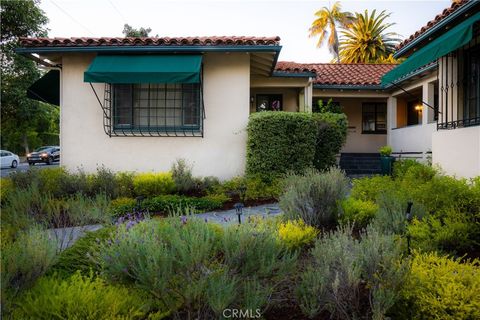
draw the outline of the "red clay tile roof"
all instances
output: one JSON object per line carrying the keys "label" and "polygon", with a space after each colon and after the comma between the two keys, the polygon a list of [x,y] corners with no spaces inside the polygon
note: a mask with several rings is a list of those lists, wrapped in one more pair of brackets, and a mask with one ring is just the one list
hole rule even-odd
{"label": "red clay tile roof", "polygon": [[275,71],[297,72],[316,72],[316,79],[314,80],[314,84],[323,85],[351,85],[356,86],[381,85],[381,77],[387,72],[393,69],[397,64],[347,64],[325,63],[313,63],[307,64],[291,62],[278,62],[275,68]]}
{"label": "red clay tile roof", "polygon": [[213,36],[211,37],[170,37],[157,38],[153,37],[141,38],[110,38],[106,37],[98,38],[87,38],[83,37],[79,38],[20,38],[20,44],[24,47],[65,47],[104,46],[220,46],[253,45],[267,45],[276,46],[280,44],[280,37],[256,37],[234,36],[229,37],[225,36]]}
{"label": "red clay tile roof", "polygon": [[399,43],[396,48],[397,50],[402,48],[415,39],[419,37],[434,26],[449,16],[456,11],[465,4],[470,1],[479,1],[477,0],[456,0],[452,2],[450,7],[445,9],[432,20],[430,21],[424,26],[413,34],[408,38]]}

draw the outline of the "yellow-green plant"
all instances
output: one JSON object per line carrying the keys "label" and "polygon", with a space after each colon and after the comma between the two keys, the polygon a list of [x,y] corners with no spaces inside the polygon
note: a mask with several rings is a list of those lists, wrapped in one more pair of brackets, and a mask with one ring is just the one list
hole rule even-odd
{"label": "yellow-green plant", "polygon": [[356,227],[363,228],[367,226],[369,222],[373,219],[375,215],[378,210],[378,205],[373,202],[369,200],[363,200],[357,199],[350,197],[340,203],[340,212],[339,219],[341,223],[353,223]]}
{"label": "yellow-green plant", "polygon": [[133,184],[134,190],[136,195],[150,197],[158,195],[167,194],[171,193],[175,190],[175,185],[172,174],[169,172],[160,172],[158,173],[143,173],[136,175],[133,179]]}
{"label": "yellow-green plant", "polygon": [[8,197],[12,192],[14,189],[14,185],[11,179],[7,178],[1,178],[0,181],[0,203],[4,203]]}
{"label": "yellow-green plant", "polygon": [[480,260],[466,261],[462,261],[459,259],[454,259],[434,253],[426,253],[422,254],[416,253],[411,266],[411,271],[405,285],[403,293],[414,319],[480,319]]}
{"label": "yellow-green plant", "polygon": [[304,246],[311,244],[315,239],[318,234],[318,230],[312,226],[306,225],[302,219],[295,220],[289,220],[285,222],[279,224],[278,229],[278,236],[280,240],[287,248],[292,249],[298,249]]}

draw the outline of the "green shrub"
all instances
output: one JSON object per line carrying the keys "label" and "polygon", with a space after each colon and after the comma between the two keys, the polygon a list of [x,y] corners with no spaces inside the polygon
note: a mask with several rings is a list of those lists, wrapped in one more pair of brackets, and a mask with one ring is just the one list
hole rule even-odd
{"label": "green shrub", "polygon": [[24,295],[18,303],[18,307],[14,314],[13,319],[88,319],[94,320],[101,319],[144,319],[151,306],[146,294],[126,287],[109,285],[100,278],[91,276],[84,276],[78,273],[67,279],[59,279],[55,277],[48,277],[41,279],[35,287]]}
{"label": "green shrub", "polygon": [[337,224],[338,214],[337,202],[345,198],[348,190],[348,180],[345,175],[340,169],[332,168],[324,172],[319,172],[313,169],[307,170],[304,175],[292,175],[285,180],[286,190],[280,198],[280,206],[284,212],[286,218],[293,220],[300,218],[308,224],[318,228],[332,228]]}
{"label": "green shrub", "polygon": [[25,289],[30,288],[38,278],[42,276],[55,261],[57,256],[57,243],[53,237],[46,231],[35,227],[19,233],[15,241],[6,244],[2,244],[1,267],[1,274],[2,308],[9,308],[13,298],[20,292]]}
{"label": "green shrub", "polygon": [[467,261],[454,260],[436,253],[415,254],[411,267],[410,273],[403,292],[406,307],[410,314],[402,315],[402,318],[423,319],[480,319],[480,262],[477,260],[469,262]]}
{"label": "green shrub", "polygon": [[214,194],[223,194],[231,198],[239,197],[240,201],[247,200],[262,200],[277,199],[281,193],[282,189],[282,179],[277,178],[267,181],[258,176],[238,177],[225,181],[213,189]]}
{"label": "green shrub", "polygon": [[166,194],[172,193],[174,191],[175,187],[174,181],[171,172],[164,172],[162,173],[145,173],[137,174],[133,179],[133,183],[135,194],[139,196],[151,197]]}
{"label": "green shrub", "polygon": [[142,208],[151,212],[169,213],[188,208],[196,212],[211,211],[223,207],[223,203],[228,199],[226,197],[219,195],[212,195],[199,198],[174,195],[164,195],[145,200],[142,202]]}
{"label": "green shrub", "polygon": [[131,172],[118,172],[116,175],[116,193],[118,197],[133,197],[134,195],[134,188],[133,181],[135,174]]}
{"label": "green shrub", "polygon": [[422,251],[434,251],[438,250],[458,254],[462,254],[474,250],[474,248],[479,246],[480,233],[479,226],[474,220],[471,215],[458,212],[451,210],[445,214],[442,219],[431,215],[426,216],[421,220],[416,219],[407,227],[412,239],[412,246]]}
{"label": "green shrub", "polygon": [[374,176],[358,179],[353,179],[352,183],[351,196],[356,199],[367,201],[371,201],[376,202],[377,199],[380,193],[394,189],[395,189],[395,184],[393,180],[388,176]]}
{"label": "green shrub", "polygon": [[354,224],[355,227],[361,228],[365,228],[375,216],[375,215],[378,210],[378,205],[371,201],[367,200],[361,200],[350,197],[345,200],[341,202],[340,211],[340,215],[339,220],[344,224]]}
{"label": "green shrub", "polygon": [[7,178],[0,178],[0,204],[5,204],[8,198],[12,193],[14,190],[14,185],[11,179]]}
{"label": "green shrub", "polygon": [[315,148],[315,155],[313,163],[314,167],[319,170],[324,170],[336,164],[336,156],[340,151],[346,141],[348,122],[345,114],[341,113],[323,112],[325,113],[317,113],[313,114],[313,118],[317,126],[317,134]]}
{"label": "green shrub", "polygon": [[404,159],[400,158],[394,162],[393,167],[393,177],[396,179],[403,179],[406,173],[410,168],[410,167],[417,166],[422,166],[423,164],[413,159]]}
{"label": "green shrub", "polygon": [[68,177],[69,173],[62,167],[56,168],[51,168],[40,170],[38,170],[39,186],[40,191],[43,193],[49,194],[56,198],[59,198],[65,196],[65,192],[62,188],[62,185],[58,183]]}
{"label": "green shrub", "polygon": [[101,243],[112,238],[112,234],[116,228],[110,227],[105,227],[96,231],[88,232],[82,237],[76,241],[73,245],[62,252],[58,258],[58,260],[52,267],[48,273],[51,274],[57,273],[55,274],[62,276],[69,276],[78,271],[87,276],[92,271],[96,273],[100,271],[98,265],[95,260],[95,258],[98,254]]}
{"label": "green shrub", "polygon": [[196,185],[197,185],[192,173],[192,166],[187,163],[185,159],[177,159],[175,163],[173,164],[171,169],[173,180],[175,184],[176,191],[182,194],[189,194],[196,191]]}
{"label": "green shrub", "polygon": [[299,249],[305,246],[309,245],[314,241],[318,234],[318,230],[311,226],[307,225],[302,220],[288,220],[279,224],[278,229],[278,235],[280,240],[288,249],[295,250]]}
{"label": "green shrub", "polygon": [[28,170],[24,171],[16,170],[9,175],[9,177],[13,183],[13,184],[16,189],[24,189],[28,188],[32,185],[36,184],[37,186],[39,183],[39,174],[41,170]]}
{"label": "green shrub", "polygon": [[89,195],[94,197],[99,194],[105,194],[108,198],[112,199],[118,197],[117,190],[117,178],[115,174],[111,170],[106,168],[104,166],[97,168],[96,173],[89,176],[89,188],[88,186]]}
{"label": "green shrub", "polygon": [[380,148],[379,147],[379,152],[381,156],[387,157],[390,156],[393,150],[391,146],[385,145],[387,146],[384,146]]}
{"label": "green shrub", "polygon": [[313,258],[313,263],[307,266],[306,270],[301,273],[299,282],[296,289],[296,294],[300,308],[306,316],[313,318],[327,312],[334,319],[356,319],[365,318],[384,319],[390,308],[399,300],[401,287],[406,271],[406,264],[401,261],[401,250],[400,245],[393,236],[382,234],[370,227],[367,233],[361,234],[361,241],[354,238],[350,227],[341,227],[337,231],[329,233],[324,237],[317,240],[315,246],[311,251]]}
{"label": "green shrub", "polygon": [[259,175],[268,180],[282,175],[291,171],[298,173],[312,166],[315,154],[315,145],[317,133],[317,127],[310,114],[303,113],[283,112],[266,112],[251,113],[247,129],[247,162],[246,169],[247,175]]}
{"label": "green shrub", "polygon": [[132,213],[137,205],[137,201],[135,199],[124,197],[122,197],[112,200],[109,205],[109,213],[110,211],[113,216],[118,216],[122,215],[126,213]]}

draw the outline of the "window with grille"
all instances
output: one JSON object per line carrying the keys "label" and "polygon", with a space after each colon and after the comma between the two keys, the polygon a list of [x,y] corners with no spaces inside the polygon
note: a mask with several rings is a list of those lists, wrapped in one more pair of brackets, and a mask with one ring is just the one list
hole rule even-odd
{"label": "window with grille", "polygon": [[475,46],[466,51],[465,58],[465,66],[464,91],[465,95],[464,104],[464,126],[473,125],[480,125],[480,44]]}
{"label": "window with grille", "polygon": [[367,134],[386,134],[386,108],[387,108],[385,103],[363,103],[362,108],[362,133]]}
{"label": "window with grille", "polygon": [[183,84],[170,83],[166,84],[114,84],[110,86],[109,100],[110,104],[110,127],[111,135],[139,135],[178,136],[202,136],[203,114],[201,88],[201,84]]}

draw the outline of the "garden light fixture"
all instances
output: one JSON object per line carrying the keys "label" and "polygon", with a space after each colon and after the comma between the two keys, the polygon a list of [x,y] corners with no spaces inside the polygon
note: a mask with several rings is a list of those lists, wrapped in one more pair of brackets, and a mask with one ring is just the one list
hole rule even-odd
{"label": "garden light fixture", "polygon": [[236,211],[237,217],[238,215],[238,221],[240,225],[241,223],[241,216],[243,212],[244,204],[242,203],[237,203],[233,205],[235,206],[234,207]]}

